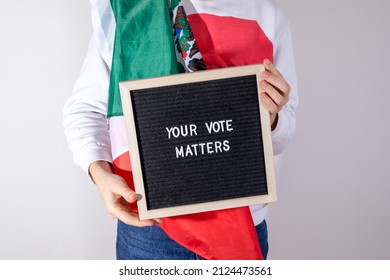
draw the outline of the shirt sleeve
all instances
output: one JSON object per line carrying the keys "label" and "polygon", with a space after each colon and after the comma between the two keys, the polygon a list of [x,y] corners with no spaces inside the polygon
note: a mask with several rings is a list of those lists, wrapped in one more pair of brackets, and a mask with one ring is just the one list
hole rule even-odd
{"label": "shirt sleeve", "polygon": [[274,153],[276,155],[280,154],[291,140],[294,134],[296,126],[296,108],[298,104],[298,100],[297,81],[295,67],[294,55],[292,41],[290,26],[288,22],[285,22],[281,33],[276,39],[274,43],[275,50],[274,55],[274,60],[276,68],[277,68],[289,84],[291,88],[288,102],[278,114],[278,122],[276,127],[272,133],[272,137]]}
{"label": "shirt sleeve", "polygon": [[109,70],[100,53],[94,35],[90,42],[87,55],[83,63],[80,75],[76,82],[71,96],[64,105],[63,112],[63,123],[68,145],[73,154],[74,162],[82,168],[87,173],[91,163],[98,160],[102,160],[112,162],[111,149],[108,122],[106,117],[107,109],[108,92],[109,82]]}

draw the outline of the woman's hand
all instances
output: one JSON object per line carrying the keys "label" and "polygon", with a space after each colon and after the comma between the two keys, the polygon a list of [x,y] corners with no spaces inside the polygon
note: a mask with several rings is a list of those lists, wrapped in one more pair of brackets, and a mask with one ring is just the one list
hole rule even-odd
{"label": "woman's hand", "polygon": [[96,161],[90,165],[89,170],[90,174],[98,189],[99,193],[108,212],[113,218],[118,219],[127,224],[140,227],[149,226],[162,222],[158,219],[152,220],[140,220],[137,212],[133,212],[129,204],[137,201],[137,194],[130,189],[123,178],[113,173],[110,163],[103,161]]}
{"label": "woman's hand", "polygon": [[270,113],[271,129],[273,130],[276,128],[278,120],[278,113],[289,100],[289,96],[291,88],[279,71],[276,68],[268,59],[265,59],[263,63],[265,70],[260,76],[261,78],[260,84],[259,84],[262,91],[260,94],[263,103]]}

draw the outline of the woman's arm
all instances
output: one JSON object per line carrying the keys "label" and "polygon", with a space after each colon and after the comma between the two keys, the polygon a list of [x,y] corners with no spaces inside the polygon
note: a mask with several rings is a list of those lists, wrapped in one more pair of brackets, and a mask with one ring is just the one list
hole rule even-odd
{"label": "woman's arm", "polygon": [[110,139],[108,123],[106,117],[108,94],[109,78],[110,74],[107,66],[101,56],[95,40],[92,38],[89,46],[88,53],[82,67],[81,73],[75,85],[72,95],[66,103],[63,112],[63,122],[69,147],[73,153],[75,163],[79,165],[91,178],[98,188],[100,195],[109,214],[114,218],[119,219],[125,223],[137,226],[148,226],[153,224],[159,220],[148,220],[140,221],[137,213],[133,212],[129,204],[135,202],[137,198],[136,194],[130,189],[123,178],[113,173],[111,164],[112,160]]}
{"label": "woman's arm", "polygon": [[296,127],[296,117],[295,113],[298,103],[297,82],[294,57],[290,27],[285,19],[283,28],[281,28],[282,32],[276,39],[274,43],[274,64],[265,59],[264,64],[266,70],[262,75],[262,80],[259,85],[262,91],[260,96],[270,113],[272,132],[273,149],[275,155],[280,154],[292,138]]}

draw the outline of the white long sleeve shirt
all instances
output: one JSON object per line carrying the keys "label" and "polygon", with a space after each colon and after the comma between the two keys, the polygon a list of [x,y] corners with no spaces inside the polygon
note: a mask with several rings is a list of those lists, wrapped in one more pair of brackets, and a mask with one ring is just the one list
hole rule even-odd
{"label": "white long sleeve shirt", "polygon": [[[98,160],[111,161],[128,150],[123,117],[106,118],[107,110],[108,92],[115,28],[115,19],[108,0],[91,0],[93,28],[94,32],[89,45],[88,52],[83,64],[80,75],[76,82],[71,96],[64,106],[64,127],[69,147],[73,154],[75,163],[87,173],[90,164]],[[182,2],[188,16],[207,15],[203,20],[211,15],[213,25],[220,19],[227,20],[236,19],[241,20],[243,24],[257,22],[258,26],[272,43],[273,47],[274,64],[284,77],[291,87],[289,101],[278,114],[278,123],[272,134],[273,149],[275,155],[281,153],[293,136],[295,129],[295,111],[298,104],[297,86],[292,41],[289,23],[285,15],[277,4],[272,0],[249,0],[245,1],[229,0],[186,0]],[[255,225],[259,224],[266,216],[267,208],[260,205],[250,206]],[[257,52],[251,49],[244,51]]]}

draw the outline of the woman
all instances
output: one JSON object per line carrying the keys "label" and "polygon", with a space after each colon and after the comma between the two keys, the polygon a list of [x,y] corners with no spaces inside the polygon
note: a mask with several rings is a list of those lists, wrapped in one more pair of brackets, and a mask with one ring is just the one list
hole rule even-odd
{"label": "woman", "polygon": [[[131,167],[125,165],[128,160],[128,149],[117,85],[119,81],[165,75],[183,71],[192,71],[260,63],[264,63],[265,69],[259,86],[261,90],[260,98],[270,113],[274,153],[279,154],[291,139],[295,129],[295,111],[298,101],[291,35],[288,20],[277,4],[271,0],[208,0],[164,1],[160,3],[150,0],[137,1],[115,0],[91,0],[94,32],[80,76],[76,83],[73,94],[66,104],[64,110],[64,126],[70,148],[73,152],[75,161],[93,180],[110,215],[118,220],[117,259],[195,259],[200,258],[215,259],[265,259],[268,253],[267,230],[265,220],[267,208],[260,205],[238,210],[217,211],[213,219],[207,214],[141,221],[132,207],[137,198],[133,190]],[[250,215],[243,226],[238,222],[246,213]],[[219,235],[224,229],[231,233]],[[254,232],[256,241],[250,237]],[[231,219],[225,223],[220,222]]]}

